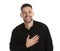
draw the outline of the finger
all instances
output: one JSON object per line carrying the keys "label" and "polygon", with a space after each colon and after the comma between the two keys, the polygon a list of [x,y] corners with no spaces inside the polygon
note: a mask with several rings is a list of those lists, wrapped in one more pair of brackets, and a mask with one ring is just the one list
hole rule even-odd
{"label": "finger", "polygon": [[38,43],[40,41],[35,41],[34,44]]}
{"label": "finger", "polygon": [[36,39],[32,39],[35,41],[39,40],[39,37],[34,38]]}
{"label": "finger", "polygon": [[31,39],[39,38],[38,37],[40,36],[36,35]]}
{"label": "finger", "polygon": [[36,38],[38,35],[35,35],[32,39]]}
{"label": "finger", "polygon": [[38,36],[33,39],[38,39],[40,37]]}
{"label": "finger", "polygon": [[27,41],[30,37],[30,35],[28,34]]}

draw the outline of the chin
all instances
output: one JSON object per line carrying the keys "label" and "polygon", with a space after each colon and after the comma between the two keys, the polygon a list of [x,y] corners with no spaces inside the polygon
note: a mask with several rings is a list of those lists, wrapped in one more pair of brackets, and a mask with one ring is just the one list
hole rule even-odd
{"label": "chin", "polygon": [[32,19],[30,20],[24,20],[24,22],[29,23],[33,20]]}

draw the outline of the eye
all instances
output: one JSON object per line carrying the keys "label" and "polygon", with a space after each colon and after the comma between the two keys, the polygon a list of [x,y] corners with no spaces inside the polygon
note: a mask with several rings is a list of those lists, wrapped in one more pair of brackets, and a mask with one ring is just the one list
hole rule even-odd
{"label": "eye", "polygon": [[31,11],[28,12],[31,13]]}
{"label": "eye", "polygon": [[24,14],[26,14],[26,12],[21,12]]}

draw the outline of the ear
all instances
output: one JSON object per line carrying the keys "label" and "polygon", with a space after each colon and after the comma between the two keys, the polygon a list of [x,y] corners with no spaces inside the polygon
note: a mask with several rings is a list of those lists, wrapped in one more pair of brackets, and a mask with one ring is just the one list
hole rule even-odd
{"label": "ear", "polygon": [[34,12],[32,12],[32,16],[34,16]]}
{"label": "ear", "polygon": [[23,17],[22,13],[20,13],[20,16]]}

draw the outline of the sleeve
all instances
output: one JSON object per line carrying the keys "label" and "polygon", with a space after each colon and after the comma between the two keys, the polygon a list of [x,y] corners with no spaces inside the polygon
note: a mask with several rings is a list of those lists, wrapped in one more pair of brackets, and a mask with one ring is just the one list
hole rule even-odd
{"label": "sleeve", "polygon": [[46,25],[45,29],[46,33],[46,41],[45,48],[46,46],[46,51],[53,51],[53,45],[52,40],[48,27]]}
{"label": "sleeve", "polygon": [[[18,34],[17,30],[13,30],[10,43],[10,51],[27,51],[27,49],[24,43],[21,43],[21,40],[18,40],[18,35],[16,34]],[[20,41],[20,42],[19,43],[19,41]]]}

